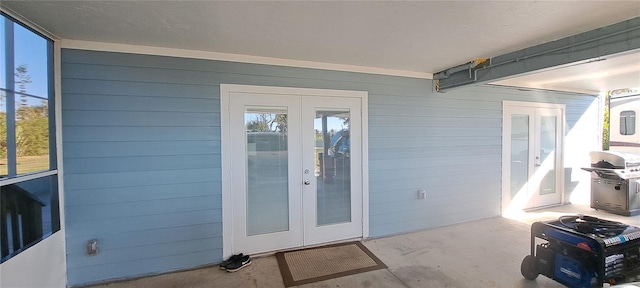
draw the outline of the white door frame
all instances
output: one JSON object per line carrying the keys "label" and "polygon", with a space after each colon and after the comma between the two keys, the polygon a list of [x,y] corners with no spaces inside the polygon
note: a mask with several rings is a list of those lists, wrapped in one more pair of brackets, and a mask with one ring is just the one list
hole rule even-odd
{"label": "white door frame", "polygon": [[[531,102],[509,101],[503,101],[502,126],[502,202],[501,209],[503,215],[513,213],[518,213],[522,211],[521,207],[512,207],[508,210],[511,200],[511,165],[510,161],[511,157],[511,136],[511,118],[507,116],[507,112],[511,109],[520,107],[525,108],[531,108],[556,109],[560,110],[561,114],[558,120],[561,121],[559,127],[558,135],[561,136],[557,139],[560,149],[555,153],[558,161],[556,185],[558,193],[560,193],[560,203],[565,203],[564,182],[564,149],[566,125],[566,105],[562,104]],[[539,137],[538,133],[534,133],[534,137]],[[529,139],[537,141],[538,139]],[[534,159],[530,159],[532,162]]]}
{"label": "white door frame", "polygon": [[231,168],[232,158],[229,152],[233,144],[231,140],[230,115],[229,107],[231,94],[236,93],[269,94],[318,96],[327,97],[345,97],[360,98],[362,101],[362,136],[362,165],[361,169],[362,175],[362,237],[366,239],[369,235],[369,194],[368,161],[368,92],[364,91],[356,91],[300,88],[242,85],[226,84],[220,84],[221,141],[222,183],[222,221],[223,243],[223,260],[231,256],[233,239],[232,222],[233,213],[231,187]]}

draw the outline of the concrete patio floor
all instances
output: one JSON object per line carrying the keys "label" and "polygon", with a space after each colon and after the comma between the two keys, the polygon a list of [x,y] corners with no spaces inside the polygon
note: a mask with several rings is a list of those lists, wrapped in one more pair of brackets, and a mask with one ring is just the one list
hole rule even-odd
{"label": "concrete patio floor", "polygon": [[[534,281],[529,281],[523,278],[520,272],[521,261],[530,251],[530,224],[536,221],[556,219],[561,215],[584,214],[621,222],[640,227],[640,216],[626,217],[592,209],[587,206],[565,205],[515,215],[511,219],[498,217],[388,237],[364,240],[363,244],[385,263],[389,268],[303,285],[297,287],[510,287],[565,287],[560,284],[541,275]],[[92,286],[96,288],[163,287],[284,287],[276,258],[272,255],[254,258],[251,265],[235,273],[228,273],[214,266],[187,271],[171,273]]]}

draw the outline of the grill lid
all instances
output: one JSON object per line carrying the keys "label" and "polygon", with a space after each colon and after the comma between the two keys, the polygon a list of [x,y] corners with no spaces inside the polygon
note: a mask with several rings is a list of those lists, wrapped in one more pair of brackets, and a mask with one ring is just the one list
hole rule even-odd
{"label": "grill lid", "polygon": [[617,169],[628,169],[638,167],[640,167],[640,155],[634,153],[618,151],[590,151],[591,165],[592,168]]}

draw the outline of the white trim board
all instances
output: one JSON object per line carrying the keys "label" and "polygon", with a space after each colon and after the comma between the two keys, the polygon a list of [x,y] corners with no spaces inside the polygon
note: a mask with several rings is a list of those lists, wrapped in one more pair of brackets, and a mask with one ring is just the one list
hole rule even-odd
{"label": "white trim board", "polygon": [[548,108],[557,109],[566,109],[566,105],[564,104],[547,103],[539,102],[535,102],[513,101],[508,101],[506,100],[501,102],[504,104],[502,105],[504,111],[504,106],[510,106],[531,107]]}
{"label": "white trim board", "polygon": [[[62,63],[60,41],[54,41],[54,53],[53,57],[54,63],[54,92],[55,114],[55,124],[57,165],[58,177],[58,192],[60,216],[60,231],[66,235],[66,225],[65,196],[64,165],[62,123],[62,84],[61,67]],[[64,271],[66,276],[67,265],[66,264],[66,237],[63,238],[65,261]]]}
{"label": "white trim board", "polygon": [[66,268],[65,235],[63,231],[58,231],[0,265],[0,287],[66,287]]}
{"label": "white trim board", "polygon": [[433,73],[407,71],[381,68],[351,65],[326,63],[309,61],[297,60],[227,53],[181,49],[113,43],[87,41],[64,39],[61,42],[61,48],[98,51],[128,53],[161,56],[225,61],[245,63],[260,64],[290,67],[305,68],[349,72],[365,73],[383,75],[427,79],[433,79]]}

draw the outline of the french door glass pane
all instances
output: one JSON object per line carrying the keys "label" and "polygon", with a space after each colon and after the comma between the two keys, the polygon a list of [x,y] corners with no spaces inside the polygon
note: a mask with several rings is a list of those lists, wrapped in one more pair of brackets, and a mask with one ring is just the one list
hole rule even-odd
{"label": "french door glass pane", "polygon": [[285,231],[289,230],[288,150],[287,139],[287,109],[283,107],[246,107],[245,112],[247,186],[247,235],[250,236]]}
{"label": "french door glass pane", "polygon": [[544,172],[546,172],[540,186],[540,195],[551,194],[556,193],[556,163],[555,159],[556,145],[556,138],[557,116],[542,116],[540,126],[540,162],[545,167],[552,167]]}
{"label": "french door glass pane", "polygon": [[511,176],[511,200],[515,197],[519,191],[527,192],[527,185],[529,170],[528,172],[529,162],[529,115],[524,115],[515,114],[511,116]]}
{"label": "french door glass pane", "polygon": [[314,120],[315,138],[315,173],[317,180],[316,206],[317,216],[316,226],[320,226],[347,222],[351,222],[351,186],[350,163],[350,111],[322,110],[318,109]]}

